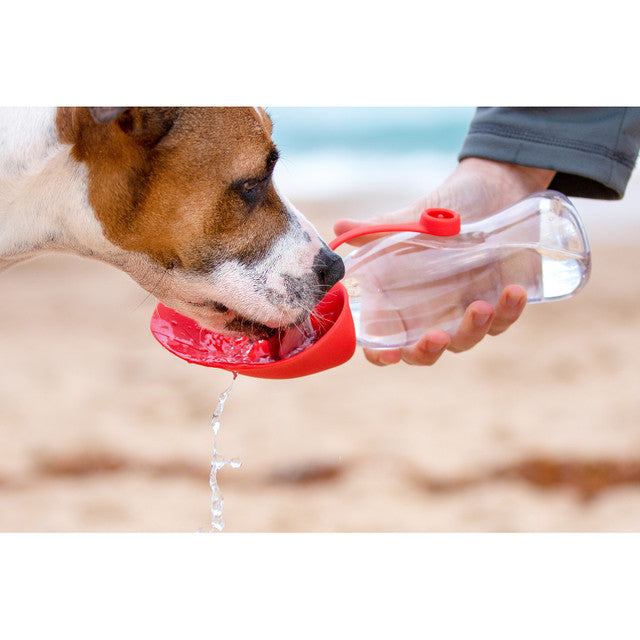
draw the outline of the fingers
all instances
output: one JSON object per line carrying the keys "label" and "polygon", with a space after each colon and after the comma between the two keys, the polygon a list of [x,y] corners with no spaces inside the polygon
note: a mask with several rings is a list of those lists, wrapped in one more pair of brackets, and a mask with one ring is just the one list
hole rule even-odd
{"label": "fingers", "polygon": [[496,306],[496,311],[495,316],[488,333],[493,336],[500,334],[510,327],[520,316],[526,305],[527,299],[526,291],[521,287],[517,285],[510,285],[504,289]]}
{"label": "fingers", "polygon": [[367,360],[371,363],[378,366],[385,366],[398,363],[401,359],[401,353],[399,349],[393,350],[386,350],[382,351],[378,350],[364,349],[363,352]]}
{"label": "fingers", "polygon": [[412,365],[431,366],[437,361],[451,343],[451,337],[445,331],[439,330],[428,332],[414,347],[402,349],[402,360],[408,364]]}
{"label": "fingers", "polygon": [[489,331],[495,315],[495,310],[489,303],[481,301],[475,301],[466,310],[459,328],[453,336],[449,346],[449,350],[456,353],[468,350],[482,340]]}
{"label": "fingers", "polygon": [[526,291],[519,285],[508,285],[503,291],[494,310],[490,304],[480,301],[473,302],[467,309],[459,328],[452,338],[449,350],[457,353],[470,349],[483,339],[487,334],[495,336],[507,330],[520,316],[526,305],[527,299]]}
{"label": "fingers", "polygon": [[495,336],[507,330],[520,316],[526,305],[527,299],[526,291],[518,285],[510,285],[504,289],[495,309],[489,303],[482,301],[474,301],[466,310],[459,328],[452,337],[442,330],[430,331],[417,344],[410,348],[390,350],[363,350],[368,361],[378,366],[385,366],[403,361],[409,365],[430,366],[436,363],[446,349],[456,353],[471,349],[487,335]]}
{"label": "fingers", "polygon": [[365,349],[364,354],[368,361],[378,366],[385,366],[398,363],[401,359],[406,363],[412,365],[429,366],[434,364],[444,352],[449,345],[451,341],[449,334],[440,330],[436,330],[428,333],[415,345],[411,348],[390,350],[373,350]]}

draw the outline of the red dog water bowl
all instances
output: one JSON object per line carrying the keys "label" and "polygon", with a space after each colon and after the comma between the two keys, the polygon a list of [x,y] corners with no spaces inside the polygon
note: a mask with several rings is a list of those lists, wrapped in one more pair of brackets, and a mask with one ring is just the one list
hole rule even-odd
{"label": "red dog water bowl", "polygon": [[151,320],[151,330],[155,338],[169,351],[188,362],[222,369],[253,377],[273,379],[286,379],[310,375],[342,364],[351,358],[356,348],[355,328],[348,304],[347,292],[342,283],[337,283],[317,306],[311,318],[312,327],[315,333],[315,342],[303,351],[285,359],[279,359],[280,341],[278,336],[268,339],[253,341],[247,337],[236,337],[219,334],[202,327],[195,321],[161,304],[157,305]]}

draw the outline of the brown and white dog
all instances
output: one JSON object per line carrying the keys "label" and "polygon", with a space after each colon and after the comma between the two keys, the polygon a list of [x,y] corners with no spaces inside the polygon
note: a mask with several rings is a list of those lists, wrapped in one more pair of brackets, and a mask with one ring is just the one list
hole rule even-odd
{"label": "brown and white dog", "polygon": [[271,175],[279,155],[271,139],[272,124],[267,114],[259,108],[165,108],[66,107],[58,108],[0,109],[0,270],[43,252],[62,251],[95,258],[122,269],[165,304],[219,332],[267,335],[277,328],[300,322],[345,271],[341,259],[326,246],[310,223],[276,190]]}

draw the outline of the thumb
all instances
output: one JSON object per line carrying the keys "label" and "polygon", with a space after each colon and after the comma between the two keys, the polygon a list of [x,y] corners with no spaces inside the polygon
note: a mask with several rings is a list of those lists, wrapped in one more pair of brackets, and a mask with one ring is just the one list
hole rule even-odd
{"label": "thumb", "polygon": [[[430,203],[429,198],[422,198],[422,199],[406,207],[384,214],[371,217],[365,220],[358,220],[347,218],[337,220],[334,224],[334,232],[337,236],[359,227],[380,224],[414,222],[418,220],[422,211],[430,206],[436,206]],[[363,238],[356,238],[348,243],[353,245],[359,246],[373,239],[378,236],[367,236]]]}
{"label": "thumb", "polygon": [[[365,226],[370,226],[374,224],[379,224],[381,219],[379,217],[366,220],[342,219],[337,220],[334,224],[334,232],[336,237],[354,229]],[[380,237],[380,234],[369,234],[349,240],[346,244],[353,246],[359,247]]]}
{"label": "thumb", "polygon": [[333,230],[336,236],[340,235],[358,227],[371,224],[370,221],[364,220],[360,220],[350,219],[344,218],[346,219],[339,219],[334,223]]}
{"label": "thumb", "polygon": [[437,197],[429,195],[419,199],[411,204],[401,208],[381,215],[373,216],[365,220],[346,219],[340,219],[335,222],[334,227],[334,233],[339,234],[364,225],[395,223],[415,222],[419,220],[421,213],[428,208],[441,206]]}

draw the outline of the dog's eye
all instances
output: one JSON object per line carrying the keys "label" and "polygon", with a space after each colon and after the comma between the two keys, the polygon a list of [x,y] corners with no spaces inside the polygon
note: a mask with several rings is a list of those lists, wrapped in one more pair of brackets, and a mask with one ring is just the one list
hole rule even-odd
{"label": "dog's eye", "polygon": [[264,196],[266,187],[270,179],[270,175],[261,179],[255,179],[247,180],[238,185],[238,191],[245,202],[250,205],[254,205]]}
{"label": "dog's eye", "polygon": [[244,194],[250,194],[258,191],[258,190],[261,185],[261,181],[252,180],[246,181],[242,184],[242,190]]}

